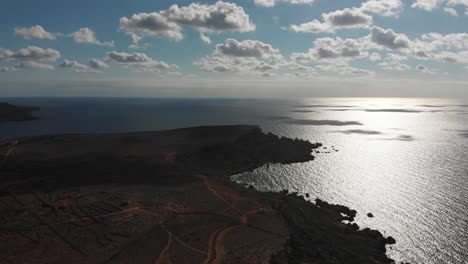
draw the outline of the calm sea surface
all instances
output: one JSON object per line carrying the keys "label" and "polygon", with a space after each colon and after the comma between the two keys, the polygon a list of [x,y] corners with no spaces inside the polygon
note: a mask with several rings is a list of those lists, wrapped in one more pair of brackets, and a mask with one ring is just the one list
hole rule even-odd
{"label": "calm sea surface", "polygon": [[[468,104],[457,100],[427,99],[357,99],[353,98],[309,99],[290,101],[266,100],[233,100],[167,99],[37,98],[0,98],[11,103],[40,106],[42,110],[36,114],[41,119],[25,122],[0,124],[0,137],[14,137],[45,134],[99,132],[119,132],[168,129],[204,125],[247,124],[259,124],[263,130],[287,137],[307,139],[313,142],[322,142],[326,148],[321,149],[315,161],[299,164],[266,166],[253,172],[232,176],[234,180],[252,184],[261,190],[280,190],[285,189],[311,194],[312,198],[320,198],[333,203],[344,204],[359,211],[357,221],[361,227],[377,228],[385,234],[393,236],[397,241],[388,254],[398,261],[409,261],[413,263],[468,263]],[[371,211],[375,217],[370,219],[365,215]]]}

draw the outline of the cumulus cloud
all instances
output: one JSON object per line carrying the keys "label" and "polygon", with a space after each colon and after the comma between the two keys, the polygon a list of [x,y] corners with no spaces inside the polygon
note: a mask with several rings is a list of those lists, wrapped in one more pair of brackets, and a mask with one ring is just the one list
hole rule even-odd
{"label": "cumulus cloud", "polygon": [[373,52],[375,53],[372,53],[369,57],[370,60],[373,61],[378,61],[382,59],[380,54]]}
{"label": "cumulus cloud", "polygon": [[342,10],[338,10],[334,12],[322,14],[323,23],[318,20],[314,20],[310,22],[298,25],[291,25],[290,29],[295,32],[306,32],[313,33],[330,32],[334,32],[338,29],[347,28],[358,28],[367,27],[372,24],[372,17],[366,14],[358,9],[347,9]]}
{"label": "cumulus cloud", "polygon": [[[61,56],[59,52],[50,48],[46,49],[34,46],[28,46],[27,48],[23,48],[11,54],[10,52],[10,56],[10,57],[6,59],[16,59],[28,61],[56,61]],[[5,52],[5,54],[8,54],[9,52]]]}
{"label": "cumulus cloud", "polygon": [[402,0],[369,0],[367,1],[362,3],[361,7],[359,9],[364,12],[374,13],[377,14],[384,16],[394,16],[392,17],[398,16],[399,12],[403,9],[403,4]]}
{"label": "cumulus cloud", "polygon": [[74,72],[83,73],[95,73],[98,72],[94,70],[90,67],[86,65],[80,63],[74,60],[73,61],[67,60],[65,60],[62,64],[58,65],[63,68],[68,68],[74,71]]}
{"label": "cumulus cloud", "polygon": [[367,13],[377,14],[383,16],[390,16],[397,17],[399,13],[403,8],[403,4],[402,0],[369,0],[362,3],[360,7],[347,8],[342,10],[337,10],[333,12],[322,14],[322,22],[316,19],[310,22],[297,25],[290,25],[289,29],[296,32],[320,33],[325,32],[334,33],[337,29],[350,28],[365,28],[370,26],[374,19]]}
{"label": "cumulus cloud", "polygon": [[276,4],[277,0],[254,0],[254,4],[259,6],[268,7],[274,7]]}
{"label": "cumulus cloud", "polygon": [[292,4],[311,4],[315,2],[315,0],[254,0],[254,4],[258,6],[269,7],[274,7],[277,3],[282,2]]}
{"label": "cumulus cloud", "polygon": [[449,7],[445,7],[443,10],[447,13],[451,15],[452,16],[458,16],[458,15],[457,11],[453,8]]}
{"label": "cumulus cloud", "polygon": [[92,44],[109,47],[113,47],[114,45],[113,41],[109,42],[102,42],[98,40],[97,40],[95,32],[88,28],[80,28],[79,30],[71,34],[71,35],[76,43],[83,43]]}
{"label": "cumulus cloud", "polygon": [[107,53],[107,60],[113,62],[117,63],[127,68],[132,69],[137,71],[150,72],[172,71],[176,71],[180,68],[178,66],[173,64],[169,64],[163,61],[154,60],[143,53],[129,53],[112,51]]}
{"label": "cumulus cloud", "polygon": [[248,14],[246,14],[243,8],[233,3],[228,3],[219,1],[212,5],[193,3],[185,7],[180,7],[176,5],[173,5],[167,10],[161,13],[170,20],[180,24],[192,27],[202,32],[223,32],[227,31],[238,32],[247,32],[255,30],[255,25],[251,22]]}
{"label": "cumulus cloud", "polygon": [[22,69],[42,70],[53,70],[54,68],[54,66],[49,64],[32,61],[21,61],[21,62],[11,67],[4,67],[0,68],[0,72],[13,72]]}
{"label": "cumulus cloud", "polygon": [[403,34],[398,34],[393,31],[394,30],[389,29],[385,29],[375,26],[371,28],[371,41],[377,44],[386,48],[394,50],[408,48],[410,47],[411,42],[407,36]]}
{"label": "cumulus cloud", "polygon": [[12,59],[12,57],[14,53],[14,52],[8,49],[6,49],[0,48],[0,61],[4,60],[8,60]]}
{"label": "cumulus cloud", "polygon": [[372,17],[363,13],[357,9],[345,9],[343,10],[337,10],[337,11],[322,15],[325,23],[330,25],[333,27],[345,27],[366,26],[372,24]]}
{"label": "cumulus cloud", "polygon": [[218,55],[211,55],[194,62],[194,66],[195,65],[199,66],[201,70],[208,72],[227,73],[227,72],[234,73],[256,75],[254,74],[264,73],[270,71],[279,69],[279,63],[273,60],[269,61],[260,60],[259,58],[251,57],[238,57]]}
{"label": "cumulus cloud", "polygon": [[437,7],[443,2],[446,0],[415,0],[413,4],[410,6],[413,8],[417,8],[422,9],[426,11],[431,11]]}
{"label": "cumulus cloud", "polygon": [[0,61],[4,61],[19,60],[20,62],[14,66],[10,67],[3,67],[1,72],[8,72],[15,71],[21,69],[46,70],[53,70],[54,68],[52,65],[46,64],[42,62],[47,62],[56,61],[61,56],[59,52],[55,50],[51,49],[44,49],[39,47],[33,46],[28,46],[27,48],[23,48],[16,51],[12,51],[8,49],[0,49]]}
{"label": "cumulus cloud", "polygon": [[158,12],[134,14],[131,18],[122,17],[120,20],[120,29],[131,35],[134,43],[136,43],[144,37],[165,37],[177,40],[183,39],[182,26],[187,26],[193,28],[202,33],[239,32],[247,32],[255,30],[255,25],[251,22],[248,14],[246,14],[243,8],[233,3],[228,3],[221,1],[211,5],[207,4],[193,3],[188,6],[179,7],[178,5],[172,5],[169,9]]}
{"label": "cumulus cloud", "polygon": [[109,65],[107,64],[102,60],[94,58],[90,58],[88,62],[90,67],[94,69],[104,69],[109,68]]}
{"label": "cumulus cloud", "polygon": [[183,39],[183,35],[181,31],[181,27],[177,24],[168,20],[165,16],[155,12],[151,13],[143,13],[135,14],[130,18],[122,17],[120,20],[120,30],[127,32],[132,38],[133,43],[137,43],[144,37],[163,37],[170,38],[175,40],[179,40]]}
{"label": "cumulus cloud", "polygon": [[40,25],[36,25],[29,28],[24,28],[26,27],[20,28],[15,28],[15,35],[19,36],[25,39],[34,39],[32,38],[40,39],[55,40],[57,34],[48,32],[41,26]]}
{"label": "cumulus cloud", "polygon": [[420,40],[415,41],[421,46],[425,46],[428,50],[445,49],[468,49],[468,33],[457,33],[445,34],[445,35],[437,33],[428,33],[422,35]]}
{"label": "cumulus cloud", "polygon": [[411,69],[412,68],[408,65],[401,62],[404,61],[408,59],[407,57],[402,55],[392,53],[387,55],[382,63],[376,64],[386,70],[406,71]]}
{"label": "cumulus cloud", "polygon": [[468,51],[452,52],[454,51],[442,51],[433,54],[435,60],[437,60],[446,63],[453,63],[451,64],[460,63],[468,63]]}
{"label": "cumulus cloud", "polygon": [[25,69],[42,70],[53,70],[54,68],[54,66],[48,64],[32,61],[23,61],[21,62],[15,66],[13,66],[17,69]]}
{"label": "cumulus cloud", "polygon": [[267,75],[272,75],[271,71],[275,71],[279,69],[279,67],[286,64],[279,50],[272,47],[272,45],[255,40],[250,40],[238,41],[234,39],[226,39],[224,43],[216,45],[215,50],[211,56],[208,56],[193,63],[198,66],[203,70],[209,72],[214,72],[223,73],[230,72],[246,74]]}
{"label": "cumulus cloud", "polygon": [[[413,8],[417,8],[422,9],[429,12],[434,10],[434,9],[438,8],[442,5],[444,5],[450,7],[460,5],[468,7],[468,1],[466,0],[415,0],[415,2],[410,6]],[[454,9],[450,10],[451,8],[448,9],[448,12],[445,7],[444,10],[445,11],[450,14],[453,15],[455,10]]]}
{"label": "cumulus cloud", "polygon": [[[335,72],[339,73],[346,72],[358,72],[360,69],[353,69],[352,62],[356,59],[368,58],[372,61],[379,61],[378,66],[384,70],[403,71],[411,70],[410,66],[404,62],[410,57],[414,59],[428,61],[430,60],[444,63],[459,64],[468,64],[468,33],[441,34],[437,33],[427,33],[418,38],[412,39],[403,34],[397,33],[391,29],[386,29],[374,26],[370,30],[370,35],[355,39],[327,38],[321,38],[314,40],[314,46],[305,53],[292,53],[291,57],[292,63],[302,64],[307,63],[316,64],[311,72]],[[389,50],[393,52],[382,59],[383,56],[373,50]],[[434,73],[438,70],[428,69],[425,73]],[[301,74],[298,70],[295,75]],[[369,51],[374,51],[370,56]]]}
{"label": "cumulus cloud", "polygon": [[420,64],[416,66],[416,69],[420,72],[428,74],[434,74],[438,71],[436,70],[431,69],[426,66],[422,64]]}
{"label": "cumulus cloud", "polygon": [[245,40],[240,42],[234,39],[228,39],[222,44],[216,45],[216,53],[229,56],[240,57],[246,57],[267,58],[280,55],[279,49],[273,49],[272,45],[264,43],[260,41],[252,40]]}
{"label": "cumulus cloud", "polygon": [[468,6],[468,0],[448,0],[448,5],[451,6],[461,5]]}
{"label": "cumulus cloud", "polygon": [[207,44],[211,44],[212,42],[210,38],[203,33],[200,33],[200,37],[201,41]]}
{"label": "cumulus cloud", "polygon": [[336,59],[344,60],[356,58],[360,58],[367,57],[368,53],[362,48],[365,48],[358,39],[342,39],[338,37],[336,38],[320,38],[314,41],[314,47],[310,49],[307,53],[293,53],[291,56],[292,59],[299,62],[315,62],[323,60],[338,60]]}

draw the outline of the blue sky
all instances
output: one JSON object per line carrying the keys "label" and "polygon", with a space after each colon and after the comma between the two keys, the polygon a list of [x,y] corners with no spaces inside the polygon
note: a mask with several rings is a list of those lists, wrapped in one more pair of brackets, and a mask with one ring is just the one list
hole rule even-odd
{"label": "blue sky", "polygon": [[4,2],[0,14],[0,92],[0,96],[44,96],[49,95],[72,96],[220,96],[233,97],[358,96],[420,96],[455,97],[467,95],[468,53],[468,0],[275,0],[205,1],[105,0],[98,1],[28,0],[17,0]]}

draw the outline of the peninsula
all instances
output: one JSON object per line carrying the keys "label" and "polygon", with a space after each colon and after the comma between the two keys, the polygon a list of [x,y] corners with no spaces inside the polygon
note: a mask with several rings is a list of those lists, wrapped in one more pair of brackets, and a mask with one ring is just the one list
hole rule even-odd
{"label": "peninsula", "polygon": [[45,136],[13,139],[0,145],[0,263],[251,263],[335,263],[358,264],[393,263],[386,255],[386,245],[396,242],[390,237],[386,238],[377,230],[361,229],[352,222],[357,212],[341,205],[332,205],[320,200],[311,203],[298,194],[285,191],[279,193],[261,192],[229,181],[229,175],[252,170],[268,163],[293,163],[314,160],[311,151],[322,144],[295,139],[280,138],[270,133],[265,134],[256,126],[220,126],[216,127],[199,127],[164,131],[115,134],[78,134]]}
{"label": "peninsula", "polygon": [[33,116],[32,112],[37,111],[39,111],[39,107],[19,106],[14,105],[7,103],[1,103],[0,101],[0,123],[2,122],[19,121],[24,121],[36,119],[37,118]]}

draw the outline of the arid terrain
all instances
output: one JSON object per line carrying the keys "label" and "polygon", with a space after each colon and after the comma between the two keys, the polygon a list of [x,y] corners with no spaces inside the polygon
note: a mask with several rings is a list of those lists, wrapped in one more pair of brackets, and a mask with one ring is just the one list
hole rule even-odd
{"label": "arid terrain", "polygon": [[189,128],[166,131],[117,134],[54,135],[0,141],[0,263],[392,263],[385,253],[385,245],[394,243],[393,238],[385,238],[377,231],[367,229],[361,230],[352,222],[357,212],[344,206],[331,205],[319,200],[311,204],[298,194],[278,193],[263,193],[229,181],[230,175],[254,169],[267,163],[292,163],[312,160],[311,151],[322,144],[298,140],[279,138],[272,134],[265,134],[256,126],[222,126]]}

